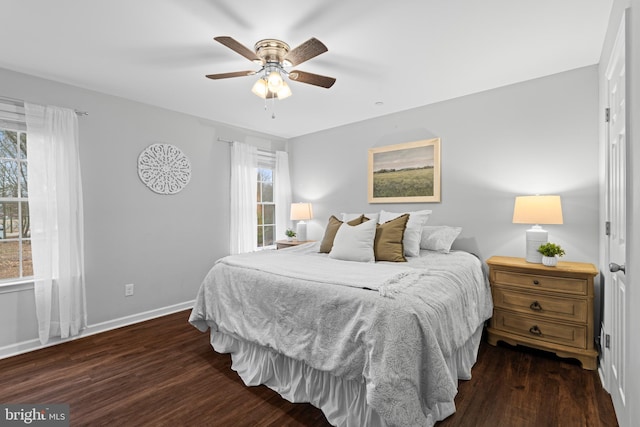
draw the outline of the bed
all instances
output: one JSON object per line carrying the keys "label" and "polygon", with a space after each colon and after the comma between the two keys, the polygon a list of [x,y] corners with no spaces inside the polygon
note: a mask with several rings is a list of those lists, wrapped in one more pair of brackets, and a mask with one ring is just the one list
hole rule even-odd
{"label": "bed", "polygon": [[470,379],[485,321],[491,316],[492,305],[488,282],[479,259],[464,251],[443,252],[424,250],[402,262],[355,262],[332,258],[327,253],[318,253],[321,242],[316,242],[276,251],[264,251],[225,257],[215,263],[200,286],[189,321],[202,332],[210,330],[210,342],[216,352],[231,354],[232,366],[247,386],[265,384],[290,402],[308,402],[321,409],[330,423],[337,426],[430,426],[454,413],[458,379]]}

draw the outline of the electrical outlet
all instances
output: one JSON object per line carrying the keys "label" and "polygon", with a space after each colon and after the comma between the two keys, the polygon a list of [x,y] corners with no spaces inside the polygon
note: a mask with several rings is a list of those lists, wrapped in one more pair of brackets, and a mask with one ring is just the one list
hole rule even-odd
{"label": "electrical outlet", "polygon": [[134,284],[126,284],[125,287],[125,296],[133,296],[134,294]]}

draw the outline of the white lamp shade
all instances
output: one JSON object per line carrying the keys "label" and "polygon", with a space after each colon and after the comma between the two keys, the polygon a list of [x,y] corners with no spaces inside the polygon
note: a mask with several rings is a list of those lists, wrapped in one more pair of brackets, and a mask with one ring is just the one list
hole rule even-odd
{"label": "white lamp shade", "polygon": [[305,221],[313,218],[312,207],[310,203],[291,203],[291,220],[300,220]]}
{"label": "white lamp shade", "polygon": [[528,224],[563,224],[563,219],[560,196],[556,195],[538,195],[534,196],[518,196],[515,200],[513,216],[513,223]]}

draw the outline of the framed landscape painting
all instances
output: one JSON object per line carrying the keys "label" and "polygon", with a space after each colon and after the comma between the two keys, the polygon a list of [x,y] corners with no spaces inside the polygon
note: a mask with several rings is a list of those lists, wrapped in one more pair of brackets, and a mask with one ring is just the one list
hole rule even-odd
{"label": "framed landscape painting", "polygon": [[440,177],[441,173],[440,156],[440,138],[431,139],[369,149],[368,168],[368,203],[396,203],[419,202],[440,202]]}

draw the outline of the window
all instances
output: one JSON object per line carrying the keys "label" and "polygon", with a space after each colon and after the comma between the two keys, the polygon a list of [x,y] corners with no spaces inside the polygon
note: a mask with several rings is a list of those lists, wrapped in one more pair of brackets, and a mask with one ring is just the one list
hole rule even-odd
{"label": "window", "polygon": [[27,136],[25,131],[0,127],[0,281],[7,281],[32,276],[33,272],[31,254],[30,229],[27,180]]}
{"label": "window", "polygon": [[269,166],[260,165],[258,168],[257,185],[257,217],[258,221],[257,238],[257,248],[260,249],[270,247],[275,245],[275,237],[276,219],[275,212],[276,208],[274,198],[274,168]]}

